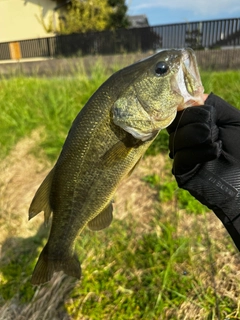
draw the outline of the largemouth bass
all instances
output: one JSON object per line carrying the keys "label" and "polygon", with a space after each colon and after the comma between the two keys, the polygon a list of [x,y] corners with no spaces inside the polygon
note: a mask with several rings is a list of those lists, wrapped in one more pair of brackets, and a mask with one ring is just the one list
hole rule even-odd
{"label": "largemouth bass", "polygon": [[81,274],[81,267],[74,250],[75,242],[79,234],[87,225],[92,230],[100,230],[110,225],[113,217],[112,199],[119,184],[124,178],[130,174],[161,129],[167,127],[175,117],[177,110],[195,103],[203,104],[203,90],[194,53],[190,48],[179,50],[165,50],[116,72],[95,92],[74,120],[65,142],[58,160],[37,191],[30,206],[29,213],[29,220],[43,210],[46,223],[53,211],[51,229],[48,241],[40,255],[32,276],[32,284],[40,284],[50,280],[54,272],[62,271],[68,275],[79,278]]}

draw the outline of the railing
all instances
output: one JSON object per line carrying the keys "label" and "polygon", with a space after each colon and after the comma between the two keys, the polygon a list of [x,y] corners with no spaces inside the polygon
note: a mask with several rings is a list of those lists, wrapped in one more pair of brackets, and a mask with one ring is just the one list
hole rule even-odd
{"label": "railing", "polygon": [[11,42],[0,43],[0,60],[9,59],[16,59],[38,57],[48,57],[65,56],[97,54],[111,54],[137,52],[143,52],[165,48],[177,48],[190,46],[194,49],[198,49],[226,47],[235,47],[240,45],[240,18],[229,19],[175,24],[162,25],[142,28],[124,29],[113,31],[94,32],[81,34],[64,35],[60,36],[34,39]]}

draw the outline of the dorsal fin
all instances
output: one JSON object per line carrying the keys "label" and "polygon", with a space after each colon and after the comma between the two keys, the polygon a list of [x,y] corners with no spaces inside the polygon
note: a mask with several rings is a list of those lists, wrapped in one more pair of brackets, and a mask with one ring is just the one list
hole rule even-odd
{"label": "dorsal fin", "polygon": [[111,202],[106,208],[102,211],[94,218],[90,221],[88,223],[89,230],[96,231],[103,229],[107,227],[111,224],[113,217],[112,213],[113,211],[113,207]]}
{"label": "dorsal fin", "polygon": [[29,210],[29,220],[33,218],[35,216],[42,211],[44,211],[44,219],[46,224],[48,224],[49,220],[52,210],[49,201],[49,196],[52,183],[52,181],[54,173],[54,168],[53,168],[46,177],[38,189],[31,203]]}

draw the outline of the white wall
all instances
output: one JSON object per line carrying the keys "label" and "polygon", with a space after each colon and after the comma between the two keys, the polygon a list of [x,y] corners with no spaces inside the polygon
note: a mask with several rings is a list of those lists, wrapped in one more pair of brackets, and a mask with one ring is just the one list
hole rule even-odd
{"label": "white wall", "polygon": [[[27,39],[43,37],[47,37],[53,35],[53,33],[47,33],[44,28],[42,24],[38,21],[37,17],[43,17],[46,24],[48,25],[50,16],[54,19],[54,13],[53,9],[57,6],[55,1],[47,0],[0,0],[0,42],[4,42]],[[56,21],[59,18],[55,17]]]}

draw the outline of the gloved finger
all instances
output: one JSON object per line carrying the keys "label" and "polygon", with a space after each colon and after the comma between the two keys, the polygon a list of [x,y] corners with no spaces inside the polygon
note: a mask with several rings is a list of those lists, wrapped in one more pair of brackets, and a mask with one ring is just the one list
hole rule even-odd
{"label": "gloved finger", "polygon": [[216,111],[216,122],[218,126],[225,126],[227,125],[240,126],[240,111],[236,108],[231,105],[227,102],[219,97],[211,93],[205,101],[204,105],[209,106],[213,106]]}
{"label": "gloved finger", "polygon": [[184,111],[177,112],[176,118],[174,120],[167,128],[167,130],[169,134],[175,131],[175,130],[190,124],[199,123],[215,123],[216,121],[216,117],[215,110],[216,109],[211,106],[199,106],[201,107],[193,106],[195,107],[190,107],[183,110]]}
{"label": "gloved finger", "polygon": [[169,137],[169,144],[170,153],[173,157],[174,154],[182,149],[194,147],[203,144],[210,144],[218,139],[218,129],[216,125],[210,125],[207,123],[191,123],[179,129],[176,129],[176,131],[171,133]]}
{"label": "gloved finger", "polygon": [[177,152],[174,158],[173,168],[172,171],[174,175],[179,175],[183,174],[187,172],[193,168],[198,164],[207,162],[215,159],[219,157],[222,151],[222,142],[220,141],[216,141],[218,142],[215,142],[210,145],[204,145],[200,147],[197,147],[189,149],[184,149],[179,152]]}
{"label": "gloved finger", "polygon": [[222,140],[223,145],[223,149],[226,153],[230,154],[237,159],[240,160],[240,111],[232,106],[228,103],[219,97],[211,93],[204,103],[211,104],[214,108],[216,112],[216,123],[219,128],[219,139]]}

